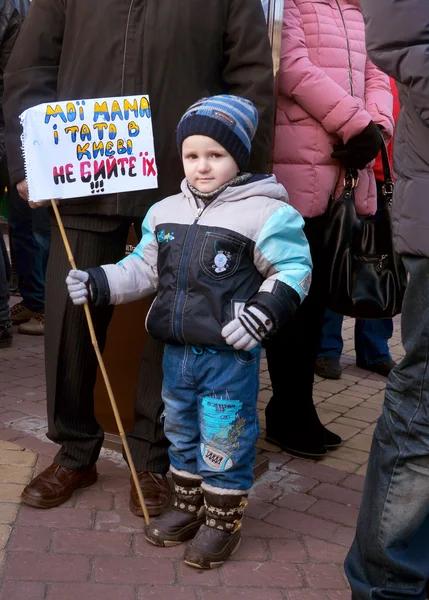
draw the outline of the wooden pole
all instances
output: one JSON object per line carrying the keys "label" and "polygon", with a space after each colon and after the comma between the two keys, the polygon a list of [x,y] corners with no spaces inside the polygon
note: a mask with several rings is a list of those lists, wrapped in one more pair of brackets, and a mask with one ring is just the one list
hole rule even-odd
{"label": "wooden pole", "polygon": [[[142,509],[146,524],[150,524],[150,519],[138,479],[137,474],[126,437],[111,385],[98,344],[88,303],[84,303],[84,308],[92,342],[108,394],[119,432],[126,456]],[[57,205],[54,199],[51,202],[71,267],[76,270],[77,268]]]}

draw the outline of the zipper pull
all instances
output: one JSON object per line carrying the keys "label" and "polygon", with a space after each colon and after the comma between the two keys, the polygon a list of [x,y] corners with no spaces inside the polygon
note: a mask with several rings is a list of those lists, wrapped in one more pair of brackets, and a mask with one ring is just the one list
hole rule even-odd
{"label": "zipper pull", "polygon": [[376,267],[376,272],[380,273],[382,269],[384,260],[389,256],[386,254],[384,255],[382,255]]}
{"label": "zipper pull", "polygon": [[204,211],[204,207],[199,207],[201,208],[198,208],[197,214],[194,221],[194,224],[198,222],[199,218],[200,218],[203,211]]}

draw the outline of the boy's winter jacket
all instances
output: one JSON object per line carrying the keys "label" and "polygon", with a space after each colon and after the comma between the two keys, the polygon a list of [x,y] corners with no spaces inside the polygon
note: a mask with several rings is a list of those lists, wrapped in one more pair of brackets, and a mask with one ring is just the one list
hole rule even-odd
{"label": "boy's winter jacket", "polygon": [[94,305],[127,303],[158,290],[158,294],[147,317],[147,327],[152,336],[167,343],[218,346],[227,345],[221,334],[222,328],[235,317],[244,304],[255,305],[271,318],[277,329],[289,319],[308,292],[311,280],[311,260],[308,243],[303,232],[303,219],[287,202],[287,193],[274,176],[255,176],[246,183],[229,187],[206,206],[190,192],[186,180],[182,184],[182,192],[158,203],[151,208],[143,222],[143,238],[133,253],[118,264],[89,269]]}
{"label": "boy's winter jacket", "polygon": [[[333,146],[341,141],[345,143],[364,130],[371,120],[382,127],[385,138],[389,139],[393,131],[392,98],[388,79],[366,57],[364,24],[358,0],[285,0],[283,32],[274,155],[274,173],[288,191],[291,204],[305,217],[314,217],[325,213],[330,196],[341,192],[342,182],[335,191],[341,172],[340,162],[332,158]],[[372,167],[368,167],[359,173],[360,180],[356,193],[356,204],[359,213],[365,215],[374,214],[376,207],[376,188]]]}
{"label": "boy's winter jacket", "polygon": [[401,110],[396,127],[394,150],[395,192],[393,204],[393,219],[394,239],[397,251],[402,254],[429,258],[429,205],[428,201],[429,165],[429,3],[425,0],[362,0],[362,8],[367,24],[367,42],[369,55],[376,64],[397,81]]}

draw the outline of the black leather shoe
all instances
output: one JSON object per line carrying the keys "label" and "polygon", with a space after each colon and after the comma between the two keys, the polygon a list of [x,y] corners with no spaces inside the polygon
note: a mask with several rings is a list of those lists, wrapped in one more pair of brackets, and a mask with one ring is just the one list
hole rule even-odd
{"label": "black leather shoe", "polygon": [[391,359],[386,361],[382,361],[372,364],[370,364],[359,362],[356,363],[359,368],[375,373],[379,374],[386,377],[390,374],[391,370],[395,367],[397,363]]}
{"label": "black leather shoe", "polygon": [[342,438],[338,435],[328,430],[327,428],[323,427],[324,430],[323,433],[324,446],[328,449],[334,449],[342,445]]}
{"label": "black leather shoe", "polygon": [[0,322],[0,348],[6,348],[11,346],[13,340],[12,327],[11,321]]}
{"label": "black leather shoe", "polygon": [[342,373],[342,369],[340,365],[340,360],[335,357],[325,356],[327,357],[319,357],[316,361],[314,372],[319,376],[323,378],[328,379],[337,380],[341,378]]}

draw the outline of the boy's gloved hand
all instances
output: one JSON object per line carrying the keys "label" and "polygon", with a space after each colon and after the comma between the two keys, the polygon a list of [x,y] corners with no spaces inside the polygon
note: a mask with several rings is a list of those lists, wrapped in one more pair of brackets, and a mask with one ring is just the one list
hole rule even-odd
{"label": "boy's gloved hand", "polygon": [[242,350],[249,351],[256,347],[271,330],[273,326],[271,319],[266,316],[266,314],[254,306],[246,307],[242,311],[237,318],[232,321],[225,326],[222,331],[222,335],[225,339],[228,345],[232,346],[237,350]]}
{"label": "boy's gloved hand", "polygon": [[88,283],[89,279],[89,275],[86,271],[76,270],[71,270],[66,280],[67,285],[69,294],[71,299],[75,305],[80,305],[88,302],[90,292]]}

